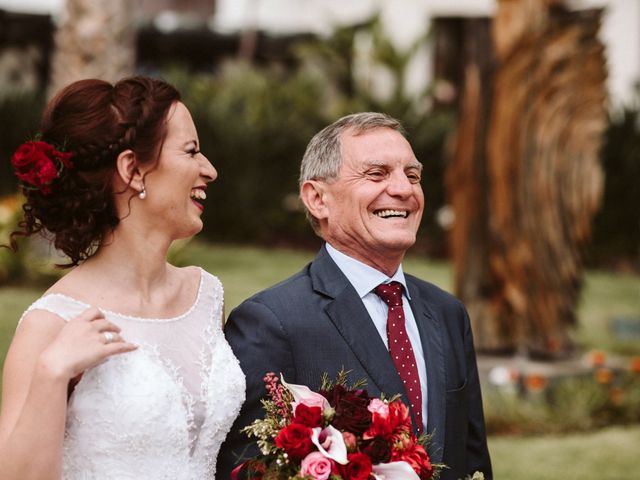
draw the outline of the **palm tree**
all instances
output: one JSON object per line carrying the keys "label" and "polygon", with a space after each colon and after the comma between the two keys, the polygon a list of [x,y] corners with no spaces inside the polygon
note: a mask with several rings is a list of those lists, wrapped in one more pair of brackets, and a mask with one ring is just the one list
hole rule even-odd
{"label": "palm tree", "polygon": [[133,21],[132,1],[122,0],[66,0],[63,12],[54,39],[55,46],[52,63],[49,92],[52,93],[73,81],[84,78],[98,78],[113,81],[133,72],[135,63],[135,37]]}

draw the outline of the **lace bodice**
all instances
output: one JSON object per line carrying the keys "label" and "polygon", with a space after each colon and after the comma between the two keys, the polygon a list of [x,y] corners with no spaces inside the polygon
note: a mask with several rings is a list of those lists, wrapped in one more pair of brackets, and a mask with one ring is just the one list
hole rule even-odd
{"label": "lace bodice", "polygon": [[[186,313],[171,319],[153,319],[133,317],[103,310],[106,318],[119,326],[124,339],[140,345],[136,351],[114,356],[98,366],[85,372],[69,399],[64,445],[63,480],[142,479],[193,480],[214,479],[218,450],[238,413],[245,396],[244,374],[223,335],[221,322],[223,297],[222,286],[217,278],[201,270],[200,286],[196,301]],[[52,312],[69,321],[90,306],[61,294],[50,294],[38,299],[27,311],[42,309]]]}

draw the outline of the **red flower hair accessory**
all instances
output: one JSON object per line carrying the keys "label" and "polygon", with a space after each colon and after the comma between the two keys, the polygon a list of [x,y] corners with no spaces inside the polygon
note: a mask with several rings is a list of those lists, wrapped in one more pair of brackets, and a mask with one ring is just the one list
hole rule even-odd
{"label": "red flower hair accessory", "polygon": [[13,155],[11,159],[11,164],[14,169],[16,175],[26,189],[40,190],[44,196],[52,192],[50,185],[55,179],[59,177],[64,168],[73,168],[73,164],[70,159],[74,156],[73,152],[66,152],[60,151],[50,144],[44,141],[29,141],[22,144]]}

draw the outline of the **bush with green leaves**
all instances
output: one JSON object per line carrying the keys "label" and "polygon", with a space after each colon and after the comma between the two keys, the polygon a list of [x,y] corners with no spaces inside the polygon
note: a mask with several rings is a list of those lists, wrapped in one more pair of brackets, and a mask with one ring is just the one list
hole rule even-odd
{"label": "bush with green leaves", "polygon": [[226,64],[216,76],[192,75],[180,70],[169,71],[165,76],[183,92],[183,100],[190,110],[199,133],[201,149],[218,171],[218,180],[208,189],[205,210],[205,236],[216,240],[248,242],[277,242],[286,239],[292,242],[312,236],[297,202],[299,164],[307,144],[311,137],[327,123],[323,87],[317,79],[303,71],[290,73],[276,69],[262,69],[240,62]]}
{"label": "bush with green leaves", "polygon": [[591,430],[617,424],[631,424],[640,422],[640,372],[628,369],[599,367],[595,369],[571,375],[564,375],[552,378],[541,378],[534,384],[528,384],[527,378],[522,378],[514,385],[498,387],[490,384],[483,392],[487,430],[491,434],[526,434],[561,433]]}

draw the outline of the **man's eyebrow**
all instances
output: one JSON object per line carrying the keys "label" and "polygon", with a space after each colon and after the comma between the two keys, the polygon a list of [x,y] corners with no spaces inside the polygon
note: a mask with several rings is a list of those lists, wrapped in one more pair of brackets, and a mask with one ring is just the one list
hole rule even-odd
{"label": "man's eyebrow", "polygon": [[[379,167],[387,167],[389,163],[381,160],[371,160],[364,162],[364,168]],[[417,169],[421,171],[423,170],[423,164],[417,160],[409,163],[404,169]]]}

